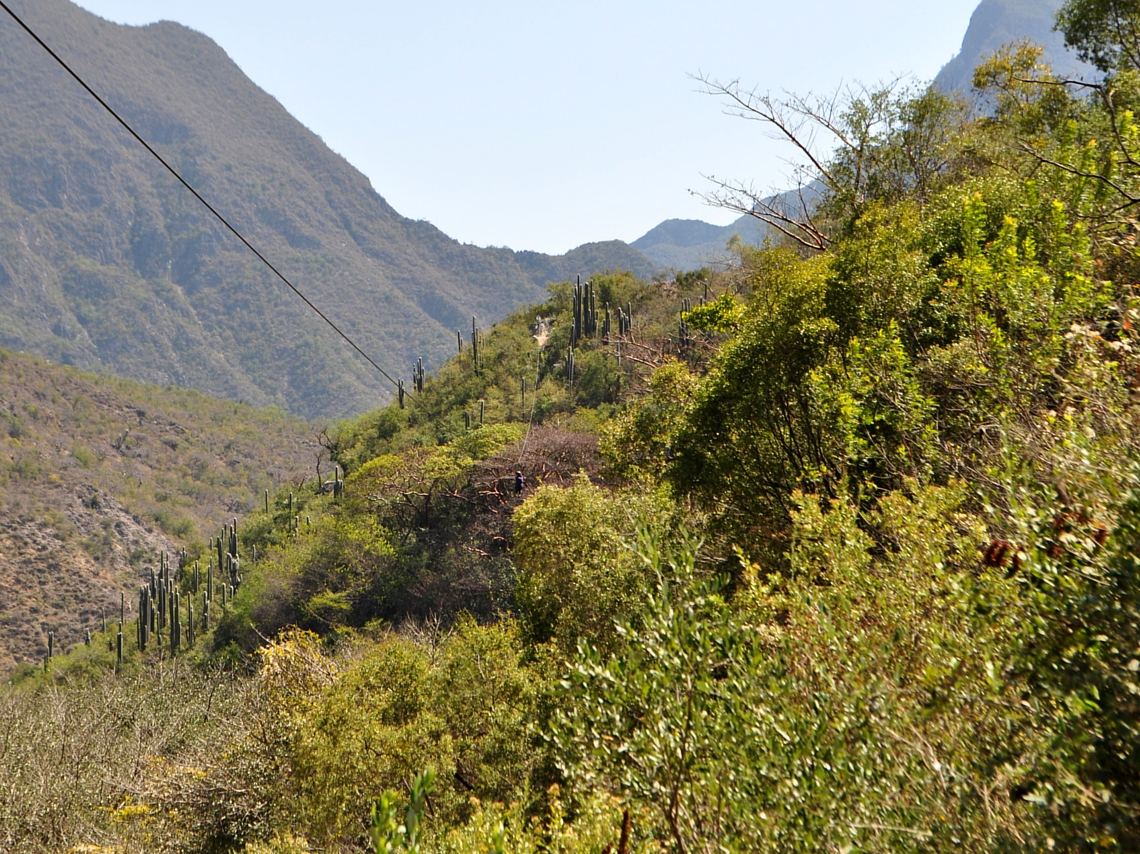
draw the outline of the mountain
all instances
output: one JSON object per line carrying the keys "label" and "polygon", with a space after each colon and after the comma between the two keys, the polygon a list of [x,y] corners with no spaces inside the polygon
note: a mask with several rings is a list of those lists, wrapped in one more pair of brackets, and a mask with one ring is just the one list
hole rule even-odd
{"label": "mountain", "polygon": [[982,0],[972,15],[959,53],[944,66],[934,80],[934,84],[944,91],[969,91],[974,69],[984,57],[1011,42],[1027,38],[1045,47],[1043,57],[1060,76],[1074,78],[1083,77],[1090,78],[1097,72],[1092,67],[1079,61],[1074,54],[1065,48],[1063,36],[1053,30],[1056,12],[1062,7],[1064,0]]}
{"label": "mountain", "polygon": [[[726,247],[731,238],[738,236],[746,245],[761,246],[768,237],[780,237],[779,232],[757,217],[746,214],[726,226],[716,226],[697,220],[668,219],[630,244],[663,269],[694,270],[704,266],[723,266],[730,257]],[[792,219],[799,219],[805,205],[812,209],[823,198],[824,186],[817,182],[813,182],[801,189],[788,191],[757,200],[754,208],[782,213]]]}
{"label": "mountain", "polygon": [[278,410],[260,410],[181,389],[167,389],[97,375],[0,349],[0,674],[9,671],[16,662],[38,659],[46,652],[46,632],[55,631],[61,648],[83,640],[83,631],[118,613],[120,591],[132,594],[146,567],[155,565],[160,549],[172,555],[179,546],[205,551],[205,540],[231,519],[251,511],[265,489],[315,476],[318,445],[309,425]]}
{"label": "mountain", "polygon": [[745,214],[727,226],[717,226],[698,220],[672,219],[664,221],[630,244],[660,267],[681,270],[690,270],[724,261],[728,256],[726,245],[734,235],[739,235],[746,244],[760,245],[768,232],[767,227],[759,220]]}
{"label": "mountain", "polygon": [[[163,385],[174,384],[261,406],[275,404],[308,417],[350,415],[390,399],[392,389],[206,212],[10,18],[0,14],[0,346]],[[172,22],[133,28],[109,23],[65,0],[11,0],[14,10],[299,287],[391,374],[407,378],[417,356],[433,367],[453,350],[456,330],[469,327],[473,315],[486,325],[519,305],[543,299],[547,282],[610,267],[653,273],[653,263],[620,241],[585,245],[562,257],[459,244],[429,223],[402,217],[373,189],[368,180],[243,74],[210,38]]]}

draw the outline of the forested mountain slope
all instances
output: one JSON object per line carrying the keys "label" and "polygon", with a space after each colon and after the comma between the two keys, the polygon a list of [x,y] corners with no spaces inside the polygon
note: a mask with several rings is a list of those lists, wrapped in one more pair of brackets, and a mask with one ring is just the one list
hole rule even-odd
{"label": "forested mountain slope", "polygon": [[[389,399],[391,390],[243,248],[5,14],[0,23],[0,345],[152,382],[188,387],[256,405],[278,404],[303,415],[347,415]],[[408,220],[391,208],[362,175],[260,89],[208,37],[169,21],[135,29],[108,23],[65,0],[14,0],[13,8],[264,253],[391,373],[407,377],[417,356],[434,366],[453,348],[455,330],[469,325],[472,314],[489,321],[542,296],[546,282],[614,266],[651,272],[653,264],[621,242],[586,245],[562,257],[460,245],[426,222]]]}
{"label": "forested mountain slope", "polygon": [[120,592],[132,595],[146,567],[154,567],[160,550],[170,555],[187,546],[194,553],[231,518],[249,512],[266,489],[316,474],[318,445],[309,425],[280,411],[263,411],[189,391],[146,386],[132,381],[102,377],[0,349],[0,671],[9,671],[17,663],[42,659],[49,630],[56,633],[60,650],[83,639],[83,630],[100,628],[102,613],[117,620]]}

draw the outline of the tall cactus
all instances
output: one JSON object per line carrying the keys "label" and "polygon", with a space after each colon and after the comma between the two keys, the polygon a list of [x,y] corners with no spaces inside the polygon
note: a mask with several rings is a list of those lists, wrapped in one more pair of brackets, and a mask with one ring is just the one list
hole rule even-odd
{"label": "tall cactus", "polygon": [[136,623],[136,644],[140,652],[145,651],[148,645],[149,635],[151,602],[150,597],[150,588],[146,585],[141,585],[139,593],[138,617]]}
{"label": "tall cactus", "polygon": [[570,346],[572,347],[577,344],[581,334],[581,312],[580,289],[580,277],[578,277],[572,295],[572,318],[570,330]]}
{"label": "tall cactus", "polygon": [[170,644],[170,651],[172,655],[176,654],[181,645],[181,620],[180,595],[177,591],[173,591],[171,599],[171,621]]}
{"label": "tall cactus", "polygon": [[472,363],[474,373],[478,374],[480,367],[480,353],[478,329],[476,323],[476,319],[473,315],[472,320],[472,330],[471,334],[472,350]]}
{"label": "tall cactus", "polygon": [[678,333],[679,349],[683,352],[693,343],[692,328],[686,319],[687,314],[692,311],[692,300],[686,297],[682,302],[678,323]]}

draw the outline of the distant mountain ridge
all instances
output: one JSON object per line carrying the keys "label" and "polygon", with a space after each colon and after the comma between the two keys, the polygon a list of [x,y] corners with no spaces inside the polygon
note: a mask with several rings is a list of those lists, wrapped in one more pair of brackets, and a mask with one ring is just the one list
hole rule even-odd
{"label": "distant mountain ridge", "polygon": [[728,256],[726,245],[734,235],[739,235],[744,242],[751,245],[761,245],[768,229],[760,220],[748,215],[743,215],[727,226],[717,226],[699,220],[677,219],[666,220],[630,244],[657,265],[666,269],[689,270],[724,261]]}
{"label": "distant mountain ridge", "polygon": [[[351,415],[389,400],[392,389],[242,247],[7,16],[0,16],[0,271],[0,345],[63,362],[161,384],[173,384],[259,405],[278,404],[307,417]],[[401,217],[371,186],[368,180],[252,82],[211,39],[173,22],[131,28],[107,22],[65,0],[12,0],[11,6],[289,277],[393,375],[407,378],[417,356],[434,366],[455,348],[455,329],[469,328],[473,314],[486,326],[519,305],[544,299],[547,283],[610,267],[651,275],[657,266],[620,240],[586,245],[562,256],[462,245],[429,223]]]}

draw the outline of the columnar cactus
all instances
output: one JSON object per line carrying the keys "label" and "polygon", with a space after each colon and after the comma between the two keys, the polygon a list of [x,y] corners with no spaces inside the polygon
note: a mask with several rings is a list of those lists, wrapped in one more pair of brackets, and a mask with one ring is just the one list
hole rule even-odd
{"label": "columnar cactus", "polygon": [[472,363],[474,371],[478,373],[479,364],[478,337],[478,332],[476,324],[476,319],[473,315],[472,320],[472,330],[471,334],[472,350]]}
{"label": "columnar cactus", "polygon": [[140,652],[145,651],[149,637],[150,615],[151,604],[150,599],[150,588],[146,585],[141,585],[139,593],[138,616],[136,623],[136,644]]}
{"label": "columnar cactus", "polygon": [[575,285],[572,298],[572,323],[570,333],[570,347],[577,345],[582,333],[582,316],[581,283],[579,275]]}

